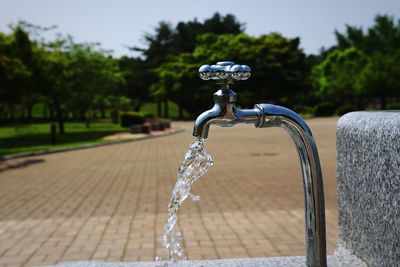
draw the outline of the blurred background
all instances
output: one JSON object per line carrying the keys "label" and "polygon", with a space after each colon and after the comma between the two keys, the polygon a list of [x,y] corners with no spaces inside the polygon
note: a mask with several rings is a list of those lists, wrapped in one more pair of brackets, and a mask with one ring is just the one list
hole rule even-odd
{"label": "blurred background", "polygon": [[[46,265],[75,260],[126,261],[153,260],[155,256],[166,257],[161,241],[170,195],[176,180],[176,169],[192,139],[193,119],[213,105],[213,95],[219,85],[198,79],[198,67],[226,59],[252,67],[252,78],[234,85],[240,108],[250,108],[257,103],[273,103],[289,107],[306,118],[318,145],[324,178],[328,254],[334,253],[338,238],[336,191],[336,123],[340,116],[353,110],[400,110],[400,4],[398,0],[309,1],[221,0],[186,1],[70,0],[0,0],[0,267]],[[179,220],[188,259],[203,259],[305,255],[304,199],[297,152],[290,139],[278,129],[258,130],[251,125],[239,125],[234,129],[214,127],[205,145],[215,161],[213,168],[193,188],[193,193],[205,198],[198,202],[186,201]],[[142,137],[131,133],[145,130],[145,140],[66,152],[67,149],[114,142],[121,136]],[[65,151],[57,154],[46,154],[50,150]],[[167,135],[161,138],[146,137]]]}
{"label": "blurred background", "polygon": [[400,108],[400,4],[396,1],[345,1],[325,2],[313,0],[306,3],[285,0],[275,3],[264,1],[200,1],[146,1],[138,3],[131,1],[19,1],[1,0],[0,8],[0,156],[49,147],[49,122],[57,123],[57,148],[89,142],[99,142],[99,138],[124,129],[118,124],[120,113],[133,112],[132,116],[149,118],[160,117],[182,120],[192,119],[212,104],[212,85],[197,78],[198,67],[203,64],[211,64],[221,60],[230,60],[251,66],[253,70],[252,78],[248,82],[235,85],[240,95],[239,102],[242,107],[251,107],[254,103],[267,102],[285,105],[308,117],[339,115],[355,110]]}

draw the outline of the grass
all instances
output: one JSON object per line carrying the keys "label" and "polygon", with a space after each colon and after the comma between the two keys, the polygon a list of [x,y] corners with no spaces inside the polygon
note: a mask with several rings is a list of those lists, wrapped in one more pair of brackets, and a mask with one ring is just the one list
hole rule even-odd
{"label": "grass", "polygon": [[32,152],[42,150],[51,150],[63,148],[74,147],[91,144],[96,144],[110,142],[100,139],[103,137],[118,132],[126,131],[126,129],[120,127],[120,125],[109,122],[93,122],[88,129],[84,123],[67,122],[69,123],[65,123],[65,134],[62,136],[57,134],[57,144],[53,146],[50,143],[50,123],[40,123],[17,125],[19,124],[0,126],[0,157],[2,156],[16,154],[26,152]]}
{"label": "grass", "polygon": [[[0,125],[0,157],[8,155],[46,150],[50,150],[82,146],[90,144],[97,144],[111,142],[102,140],[102,137],[118,132],[128,131],[117,124],[113,124],[110,122],[92,122],[90,128],[86,128],[85,124],[81,122],[67,122],[65,125],[65,135],[57,135],[57,145],[51,145],[50,128],[50,123],[13,124],[4,125]],[[157,103],[144,103],[141,108],[141,112],[157,115]],[[44,109],[44,106],[41,102],[33,106],[32,114],[34,118],[42,118]],[[170,118],[178,118],[179,114],[179,108],[177,104],[169,101],[169,114]],[[184,117],[188,118],[188,113],[184,111]]]}

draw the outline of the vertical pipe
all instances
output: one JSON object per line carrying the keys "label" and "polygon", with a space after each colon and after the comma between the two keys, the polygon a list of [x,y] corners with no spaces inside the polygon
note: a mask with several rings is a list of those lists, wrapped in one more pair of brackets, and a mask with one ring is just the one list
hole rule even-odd
{"label": "vertical pipe", "polygon": [[269,127],[278,126],[286,129],[293,140],[295,144],[300,158],[303,180],[305,200],[305,223],[307,258],[307,266],[316,267],[323,267],[327,266],[326,257],[326,241],[325,218],[323,183],[321,168],[317,148],[310,129],[301,117],[294,112],[286,108],[274,105],[266,104],[260,104],[255,107],[261,112],[261,120],[255,125],[258,127]]}

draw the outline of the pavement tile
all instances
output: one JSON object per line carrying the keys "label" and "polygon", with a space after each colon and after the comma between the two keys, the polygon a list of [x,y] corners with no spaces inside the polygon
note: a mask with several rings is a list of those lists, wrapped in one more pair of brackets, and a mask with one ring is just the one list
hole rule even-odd
{"label": "pavement tile", "polygon": [[[193,122],[175,122],[177,126],[185,128],[186,132],[164,137],[90,149],[16,159],[1,164],[16,164],[35,159],[35,163],[23,168],[12,168],[0,173],[0,267],[42,265],[71,260],[136,261],[141,260],[153,260],[156,255],[165,257],[166,252],[161,246],[162,233],[167,213],[166,209],[176,177],[176,170],[192,139],[191,132]],[[250,125],[239,125],[233,129],[212,127],[205,147],[216,162],[206,176],[193,185],[192,192],[201,196],[201,201],[195,202],[188,200],[182,206],[179,224],[182,231],[189,259],[206,259],[298,255],[305,255],[304,218],[304,203],[298,157],[294,146],[288,136],[279,129],[256,129]],[[324,176],[326,206],[327,240],[328,253],[333,254],[338,236],[336,199],[335,130],[337,119],[333,118],[308,120],[318,145]]]}

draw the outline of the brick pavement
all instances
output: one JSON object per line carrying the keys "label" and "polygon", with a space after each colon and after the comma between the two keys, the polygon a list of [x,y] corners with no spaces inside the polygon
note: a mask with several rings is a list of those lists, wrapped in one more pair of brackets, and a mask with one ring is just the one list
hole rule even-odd
{"label": "brick pavement", "polygon": [[[182,157],[192,139],[191,132],[193,123],[175,123],[189,130],[176,135],[97,148],[12,160],[0,163],[0,266],[26,266],[52,264],[63,261],[78,260],[129,261],[151,260],[156,256],[166,255],[160,243],[169,197],[176,178],[175,173]],[[296,150],[288,136],[282,129],[256,129],[250,125],[239,125],[233,128],[212,127],[205,146],[216,162],[207,175],[193,185],[193,193],[202,196],[199,202],[186,201],[182,207],[180,222],[189,259],[203,259],[293,255],[305,255],[303,195],[299,163]],[[337,119],[310,119],[309,124],[315,135],[319,150],[324,174],[326,202],[328,253],[333,253],[337,239],[336,187],[335,162],[335,126]]]}

